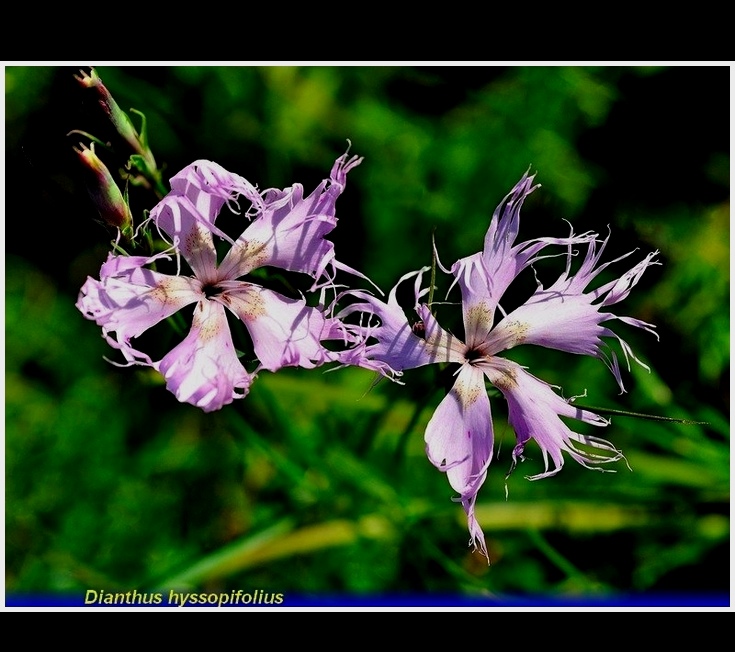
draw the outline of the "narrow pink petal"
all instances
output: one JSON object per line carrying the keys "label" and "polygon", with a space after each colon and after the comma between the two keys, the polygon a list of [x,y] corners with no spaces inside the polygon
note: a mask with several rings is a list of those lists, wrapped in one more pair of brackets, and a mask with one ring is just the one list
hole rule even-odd
{"label": "narrow pink petal", "polygon": [[207,412],[219,409],[236,399],[245,397],[255,377],[246,371],[238,359],[223,306],[215,302],[203,299],[196,306],[190,331],[185,339],[154,366],[166,379],[167,388],[174,393],[179,401],[189,403]]}
{"label": "narrow pink petal", "polygon": [[486,339],[487,353],[492,355],[522,344],[533,344],[577,354],[599,357],[603,342],[600,338],[607,333],[600,323],[615,316],[609,313],[600,313],[597,305],[592,305],[592,295],[562,295],[551,290],[538,290],[526,303],[510,313],[498,323]]}
{"label": "narrow pink petal", "polygon": [[590,241],[585,259],[576,274],[570,274],[573,253],[570,246],[567,258],[567,269],[554,284],[547,289],[539,287],[526,303],[510,313],[496,325],[486,338],[486,352],[491,355],[521,344],[534,344],[571,353],[599,357],[611,369],[622,391],[624,390],[619,370],[607,351],[609,347],[602,337],[617,338],[627,358],[631,357],[645,367],[632,353],[627,345],[618,335],[602,324],[611,320],[618,320],[654,333],[652,324],[600,311],[602,307],[616,303],[625,298],[648,266],[656,263],[653,259],[656,253],[651,254],[620,278],[585,294],[584,289],[609,263],[597,266],[607,239],[597,251],[595,241]]}
{"label": "narrow pink petal", "polygon": [[[573,260],[576,254],[571,245],[576,243],[570,241],[568,247],[566,267],[565,271],[549,289],[550,292],[556,292],[562,295],[581,295],[595,277],[611,265],[632,255],[633,251],[601,264],[600,260],[609,240],[609,235],[600,245],[598,250],[597,240],[591,239],[586,242],[588,248],[584,259],[575,274],[571,273]],[[619,278],[589,292],[593,299],[603,298],[601,305],[611,305],[619,302],[626,298],[648,267],[661,264],[655,258],[658,254],[658,250],[650,253],[639,263]]]}
{"label": "narrow pink petal", "polygon": [[421,324],[424,332],[423,337],[426,343],[426,348],[433,363],[450,362],[464,363],[467,350],[467,346],[450,332],[443,329],[434,316],[427,304],[421,304],[416,307],[417,314],[421,317]]}
{"label": "narrow pink petal", "polygon": [[472,544],[479,547],[487,558],[487,551],[482,530],[475,517],[474,508],[477,494],[484,481],[492,458],[493,432],[489,399],[486,392],[482,370],[466,363],[461,369],[453,387],[437,408],[426,429],[425,436],[427,457],[440,470],[446,472],[450,484],[457,493],[467,515]]}
{"label": "narrow pink petal", "polygon": [[532,193],[538,186],[533,184],[534,177],[525,173],[519,181],[495,209],[484,242],[483,251],[458,261],[452,266],[451,270],[461,288],[466,342],[471,347],[485,339],[492,326],[496,307],[503,293],[527,263],[529,256],[523,256],[520,251],[527,243],[518,248],[514,248],[519,229],[520,211],[526,197]]}
{"label": "narrow pink petal", "polygon": [[[406,274],[398,281],[391,291],[386,302],[367,292],[361,291],[346,292],[342,297],[349,296],[358,300],[344,309],[337,316],[342,319],[359,312],[366,316],[366,321],[355,328],[361,333],[364,345],[352,351],[349,357],[349,364],[374,370],[393,378],[401,375],[402,371],[437,362],[464,362],[464,346],[458,339],[442,329],[427,307],[419,302],[428,290],[421,288],[422,274],[430,268],[423,269]],[[400,284],[414,277],[415,309],[421,319],[412,325],[398,302],[396,293]]]}
{"label": "narrow pink petal", "polygon": [[358,301],[349,305],[338,314],[339,318],[344,319],[357,312],[364,314],[364,321],[355,327],[362,335],[362,346],[356,348],[350,357],[350,364],[374,370],[392,378],[402,375],[403,370],[419,367],[433,362],[424,339],[416,334],[401,307],[390,298],[387,303],[369,293],[361,291],[349,292]]}
{"label": "narrow pink petal", "polygon": [[257,210],[261,207],[262,201],[255,187],[243,178],[226,170],[217,164],[206,160],[199,160],[186,167],[171,179],[171,191],[151,212],[150,218],[160,230],[165,232],[203,283],[217,281],[216,263],[217,259],[213,238],[213,234],[232,242],[228,236],[215,226],[215,221],[225,203],[232,208],[238,208],[237,197],[241,196]]}
{"label": "narrow pink petal", "polygon": [[[607,426],[609,422],[590,411],[578,408],[564,400],[553,391],[552,387],[527,372],[517,363],[496,357],[483,364],[483,371],[492,384],[502,392],[508,402],[509,422],[516,434],[516,445],[512,451],[513,465],[523,458],[528,440],[534,439],[540,448],[544,462],[544,472],[529,477],[532,481],[556,474],[564,464],[564,452],[585,467],[597,470],[605,470],[596,465],[612,463],[624,458],[622,453],[606,440],[573,432],[559,417],[573,418],[597,426]],[[582,444],[587,448],[581,448],[575,444]],[[554,465],[550,469],[549,461]]]}
{"label": "narrow pink petal", "polygon": [[307,306],[304,299],[292,299],[275,292],[253,284],[234,281],[227,284],[227,289],[215,299],[229,307],[245,324],[252,339],[255,353],[263,368],[274,371],[287,366],[298,366],[306,368],[313,368],[338,359],[338,354],[325,348],[323,341],[339,338],[342,334],[336,319],[325,316],[319,308]]}
{"label": "narrow pink petal", "polygon": [[526,173],[495,210],[485,239],[483,251],[461,259],[450,268],[461,291],[465,332],[465,341],[469,347],[480,346],[492,328],[496,308],[504,292],[522,270],[537,260],[540,251],[550,245],[564,245],[590,241],[594,234],[587,234],[565,238],[542,238],[515,244],[519,229],[520,211],[526,197],[540,186],[532,184],[534,178]]}
{"label": "narrow pink petal", "polygon": [[210,228],[214,228],[214,222],[225,202],[237,212],[242,212],[242,208],[238,203],[238,198],[242,197],[253,206],[245,214],[259,210],[261,206],[261,197],[254,185],[239,175],[228,171],[218,164],[207,160],[198,160],[183,169],[169,180],[173,194],[188,199],[195,207],[198,214]]}
{"label": "narrow pink petal", "polygon": [[465,334],[465,340],[471,346],[481,342],[491,330],[497,305],[502,295],[520,270],[517,270],[509,265],[495,266],[494,270],[488,265],[494,261],[486,261],[482,253],[480,252],[459,260],[450,268],[461,291]]}
{"label": "narrow pink petal", "polygon": [[243,233],[222,261],[221,268],[222,277],[236,279],[259,267],[270,266],[308,274],[318,280],[334,260],[334,245],[324,237],[336,227],[335,203],[345,186],[347,173],[363,160],[358,157],[349,158],[346,154],[336,160],[329,178],[323,181],[307,198],[303,198],[303,186],[298,183],[284,190],[270,189],[263,194],[263,211]]}
{"label": "narrow pink petal", "polygon": [[[115,256],[110,254],[101,269],[99,281],[89,278],[81,289],[76,306],[87,318],[92,319],[101,327],[107,340],[124,354],[128,362],[143,362],[151,365],[150,357],[131,347],[130,341],[183,307],[199,300],[203,296],[200,282],[189,277],[165,275],[148,269],[145,266],[164,256],[145,257],[139,256]],[[109,334],[115,333],[114,339]]]}
{"label": "narrow pink petal", "polygon": [[151,219],[155,222],[159,229],[169,235],[177,253],[182,255],[200,281],[204,283],[211,283],[217,281],[217,256],[211,229],[200,218],[193,204],[186,198],[169,195],[159,202],[151,212]]}
{"label": "narrow pink petal", "polygon": [[655,251],[650,253],[640,262],[613,283],[612,286],[603,286],[600,293],[605,295],[602,305],[606,306],[614,304],[623,300],[627,297],[634,286],[636,285],[647,268],[653,265],[660,265],[661,263],[655,259],[659,252]]}

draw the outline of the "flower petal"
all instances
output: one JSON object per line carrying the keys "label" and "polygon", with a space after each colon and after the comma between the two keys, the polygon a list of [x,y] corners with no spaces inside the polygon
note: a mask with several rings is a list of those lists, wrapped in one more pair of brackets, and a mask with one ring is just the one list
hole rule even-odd
{"label": "flower petal", "polygon": [[599,338],[606,333],[606,329],[599,324],[603,321],[615,317],[611,313],[598,313],[598,306],[592,305],[592,295],[562,295],[551,290],[539,290],[526,303],[510,313],[498,323],[486,339],[488,356],[515,346],[528,343],[573,353],[598,357],[603,341]]}
{"label": "flower petal", "polygon": [[524,257],[513,247],[519,228],[520,209],[526,197],[539,186],[533,184],[534,177],[525,173],[520,180],[494,211],[485,239],[483,251],[461,259],[452,266],[451,271],[461,288],[465,331],[465,338],[468,345],[472,346],[485,337],[492,327],[494,312],[502,295],[527,262],[530,256]]}
{"label": "flower petal", "polygon": [[338,319],[328,317],[318,308],[307,306],[304,299],[292,299],[275,292],[250,283],[233,281],[225,284],[226,289],[216,300],[227,306],[243,321],[251,336],[256,356],[263,368],[274,371],[287,366],[298,366],[306,368],[313,368],[338,359],[338,354],[325,348],[321,341],[348,337],[339,327]]}
{"label": "flower petal", "polygon": [[204,299],[196,305],[190,332],[185,339],[154,366],[166,379],[167,388],[174,393],[179,401],[189,403],[207,412],[219,409],[235,399],[246,396],[255,376],[249,374],[238,360],[223,305]]}
{"label": "flower petal", "polygon": [[[156,324],[170,316],[185,306],[195,302],[203,296],[200,282],[189,277],[165,275],[144,267],[160,258],[169,258],[163,254],[151,257],[135,256],[117,256],[110,254],[101,268],[99,281],[89,277],[81,289],[76,306],[87,318],[92,319],[102,328],[103,335],[111,345],[121,351],[129,363],[153,364],[150,358],[130,345],[131,338],[137,337]],[[113,331],[116,337],[109,336]]]}
{"label": "flower petal", "polygon": [[152,209],[150,217],[160,230],[166,233],[191,267],[198,278],[205,284],[217,281],[216,263],[217,259],[212,233],[231,242],[231,238],[215,226],[215,221],[226,201],[232,208],[238,207],[236,198],[241,195],[254,205],[254,210],[261,210],[262,200],[256,188],[245,179],[226,170],[214,162],[199,159],[182,170],[171,179],[171,192]]}
{"label": "flower petal", "polygon": [[553,244],[562,245],[589,241],[595,234],[572,235],[567,238],[539,238],[514,245],[519,229],[520,211],[524,201],[539,185],[533,185],[534,175],[529,177],[527,172],[494,211],[489,228],[485,237],[483,251],[461,259],[450,268],[461,290],[466,344],[471,347],[478,346],[485,340],[493,325],[495,310],[504,292],[523,269],[539,259],[537,255],[544,248]]}
{"label": "flower petal", "polygon": [[604,349],[609,346],[600,338],[611,337],[618,339],[627,359],[631,357],[644,366],[633,354],[626,342],[601,323],[615,319],[655,333],[651,324],[625,317],[619,317],[609,312],[600,312],[601,308],[622,300],[628,295],[632,286],[636,284],[647,267],[658,263],[653,259],[657,252],[649,255],[620,278],[585,294],[584,289],[609,263],[597,266],[607,239],[597,252],[595,241],[589,241],[587,254],[578,272],[574,276],[570,274],[573,252],[569,247],[566,270],[554,284],[547,289],[540,286],[527,302],[503,318],[486,338],[487,353],[491,355],[524,343],[534,344],[571,353],[597,357],[604,361],[613,373],[622,391],[624,387],[614,355],[611,360]]}
{"label": "flower petal", "polygon": [[[518,363],[495,357],[483,365],[483,371],[492,384],[502,392],[508,402],[509,422],[516,434],[516,443],[512,455],[514,468],[518,460],[522,461],[527,442],[533,438],[541,449],[544,461],[544,472],[527,478],[533,480],[544,478],[558,473],[564,463],[563,451],[585,467],[600,471],[605,470],[596,465],[611,463],[623,459],[623,454],[608,441],[592,436],[582,435],[574,432],[561,420],[561,416],[575,419],[597,426],[605,426],[609,424],[607,420],[589,411],[575,407],[556,394],[550,386],[527,372]],[[593,450],[580,449],[576,444],[583,444]],[[553,463],[553,468],[549,470],[549,457]]]}
{"label": "flower petal", "polygon": [[263,211],[243,233],[223,260],[220,267],[223,276],[232,279],[238,278],[259,267],[269,265],[292,271],[307,273],[318,280],[334,260],[334,245],[324,237],[336,227],[335,203],[345,186],[347,173],[362,162],[362,158],[345,154],[336,160],[330,174],[307,198],[303,199],[303,186],[298,183],[284,190],[274,189],[267,190],[263,197]]}
{"label": "flower petal", "polygon": [[[386,303],[368,292],[350,291],[342,295],[359,299],[336,315],[341,319],[360,311],[369,317],[367,322],[357,328],[362,334],[363,346],[355,348],[351,354],[349,364],[374,370],[393,378],[400,376],[402,371],[437,362],[464,362],[464,344],[442,328],[425,305],[419,304],[419,299],[429,291],[420,287],[423,273],[430,268],[426,267],[402,276],[390,292]],[[400,284],[412,277],[416,279],[414,285],[415,303],[414,308],[422,319],[412,327],[397,299],[397,291]],[[375,317],[379,322],[369,321]]]}
{"label": "flower petal", "polygon": [[470,543],[479,546],[484,556],[488,556],[483,533],[474,515],[476,496],[485,479],[492,457],[493,431],[489,399],[485,389],[483,373],[479,368],[466,364],[461,369],[453,387],[434,412],[425,432],[426,451],[430,461],[440,470],[446,472],[450,484],[460,495],[459,499],[468,516],[468,525],[471,536]]}

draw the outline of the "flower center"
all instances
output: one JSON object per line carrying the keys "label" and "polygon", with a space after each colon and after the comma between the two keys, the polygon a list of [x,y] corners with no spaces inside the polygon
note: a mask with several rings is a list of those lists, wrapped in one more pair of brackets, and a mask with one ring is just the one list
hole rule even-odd
{"label": "flower center", "polygon": [[470,348],[465,354],[465,358],[468,362],[472,363],[478,360],[486,358],[486,356],[484,352],[477,348]]}
{"label": "flower center", "polygon": [[222,292],[222,288],[220,288],[218,284],[214,283],[207,283],[202,285],[202,291],[207,299],[218,295]]}

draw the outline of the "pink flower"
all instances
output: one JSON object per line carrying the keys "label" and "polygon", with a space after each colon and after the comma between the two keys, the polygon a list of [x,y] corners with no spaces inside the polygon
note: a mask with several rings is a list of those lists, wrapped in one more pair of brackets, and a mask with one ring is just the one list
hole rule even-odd
{"label": "pink flower", "polygon": [[[463,341],[441,327],[427,304],[420,301],[430,290],[421,288],[422,275],[428,268],[403,276],[398,283],[414,277],[415,310],[421,320],[412,328],[396,299],[396,285],[385,302],[363,291],[350,293],[359,300],[342,311],[340,318],[360,311],[380,320],[364,327],[365,342],[351,353],[354,363],[396,379],[407,369],[434,363],[458,363],[455,383],[435,411],[425,430],[426,451],[430,461],[447,476],[467,515],[471,543],[488,556],[483,533],[474,513],[477,494],[484,481],[493,455],[493,431],[490,402],[485,385],[486,379],[503,394],[508,404],[510,424],[517,437],[512,454],[513,466],[522,459],[526,444],[533,438],[542,451],[545,472],[529,477],[533,480],[557,474],[564,462],[564,452],[586,467],[602,470],[599,465],[621,460],[623,454],[606,440],[573,432],[559,417],[576,419],[595,426],[607,426],[609,421],[560,397],[552,387],[529,373],[520,365],[497,354],[521,344],[535,344],[567,352],[598,357],[606,363],[623,389],[618,359],[602,338],[616,338],[626,358],[636,359],[627,343],[601,323],[616,320],[653,332],[651,325],[629,317],[619,317],[603,309],[624,299],[657,254],[653,252],[618,279],[586,293],[586,286],[611,263],[599,264],[607,239],[599,247],[596,233],[564,238],[543,238],[515,244],[523,200],[537,187],[526,173],[494,212],[482,251],[458,261],[449,270],[461,292],[465,336]],[[523,305],[496,321],[495,311],[504,292],[521,271],[541,258],[540,252],[550,244],[567,247],[566,271],[548,288],[540,287]],[[572,245],[587,245],[587,255],[576,273],[571,274]]]}
{"label": "pink flower", "polygon": [[[309,307],[304,298],[290,298],[241,278],[259,267],[270,266],[310,275],[314,280],[313,290],[330,287],[337,269],[354,271],[335,260],[333,244],[324,237],[336,226],[335,203],[345,186],[347,173],[363,160],[346,154],[337,159],[329,176],[305,199],[300,183],[284,190],[270,189],[261,194],[250,182],[212,162],[199,159],[171,178],[171,192],[152,210],[149,219],[171,246],[168,251],[151,256],[109,255],[100,272],[100,280],[89,278],[81,289],[76,307],[101,327],[104,339],[123,355],[127,363],[151,366],[163,375],[169,390],[182,400],[210,412],[246,395],[259,369],[274,371],[285,366],[315,367],[341,358],[341,353],[328,350],[321,344],[326,340],[354,341],[348,330],[322,306]],[[187,336],[160,360],[153,360],[131,342],[147,330],[190,304],[195,304],[191,328]],[[241,320],[249,332],[259,365],[252,371],[245,370],[236,353],[225,309]],[[242,201],[248,202],[243,216],[251,221],[235,242],[215,225],[223,205],[238,213]],[[180,271],[182,257],[192,271],[191,275],[161,273],[153,269],[158,262],[174,256]],[[232,246],[218,264],[213,234],[228,241]]]}

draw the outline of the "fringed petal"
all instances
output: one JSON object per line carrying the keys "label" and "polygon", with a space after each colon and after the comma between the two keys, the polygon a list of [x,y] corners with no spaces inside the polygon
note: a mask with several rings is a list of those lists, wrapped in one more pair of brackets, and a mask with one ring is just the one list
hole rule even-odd
{"label": "fringed petal", "polygon": [[[346,319],[352,315],[361,313],[361,320],[355,328],[361,335],[362,345],[350,352],[347,358],[351,364],[377,371],[388,377],[395,378],[401,375],[402,371],[437,362],[463,362],[464,345],[450,334],[443,330],[425,305],[418,303],[429,289],[421,289],[422,275],[429,267],[403,275],[392,289],[386,302],[367,292],[355,290],[343,293],[342,298],[349,297],[356,300],[337,315],[340,319]],[[415,277],[414,287],[415,309],[422,319],[411,324],[397,299],[397,291],[400,284]]]}
{"label": "fringed petal", "polygon": [[207,412],[217,410],[237,399],[246,396],[255,376],[248,373],[238,359],[223,306],[213,301],[201,300],[195,308],[191,329],[186,338],[154,366],[165,378],[167,389],[175,394],[179,401],[189,403]]}
{"label": "fringed petal", "polygon": [[76,306],[86,317],[95,321],[102,329],[103,335],[113,347],[119,349],[129,363],[152,364],[148,355],[132,347],[130,340],[137,337],[156,324],[172,315],[185,306],[195,302],[203,297],[199,280],[187,277],[166,275],[148,269],[144,266],[167,256],[161,254],[153,257],[131,256],[117,256],[110,254],[100,270],[100,281],[89,278],[81,289]]}
{"label": "fringed petal", "polygon": [[590,233],[564,238],[541,238],[514,245],[519,229],[520,211],[524,201],[539,185],[533,185],[534,176],[530,176],[526,173],[495,210],[485,239],[483,251],[461,259],[452,266],[451,271],[461,291],[466,343],[471,347],[477,346],[484,342],[493,326],[495,311],[504,292],[521,271],[538,259],[539,251],[550,245],[567,245],[589,241],[595,235]]}
{"label": "fringed petal", "polygon": [[467,364],[462,367],[453,387],[437,408],[426,428],[425,437],[427,455],[431,463],[446,474],[451,486],[458,494],[467,515],[472,546],[479,546],[484,556],[488,556],[482,530],[475,517],[474,508],[477,494],[484,481],[492,458],[493,432],[489,398],[486,393],[483,374],[480,369]]}
{"label": "fringed petal", "polygon": [[571,353],[597,357],[604,361],[613,373],[623,392],[624,390],[614,354],[609,358],[606,352],[608,345],[602,338],[609,337],[618,339],[627,361],[630,357],[646,368],[645,364],[638,360],[626,342],[602,323],[615,319],[655,334],[653,325],[634,319],[600,311],[603,306],[608,306],[624,299],[648,267],[657,263],[654,259],[657,252],[653,252],[619,279],[590,292],[584,292],[587,286],[609,263],[598,265],[607,240],[597,249],[595,241],[590,241],[585,259],[576,274],[571,274],[571,261],[573,254],[570,246],[566,270],[553,285],[546,289],[539,287],[526,303],[510,313],[499,322],[486,339],[486,353],[492,355],[521,344],[534,344]]}
{"label": "fringed petal", "polygon": [[240,209],[236,199],[241,195],[257,210],[262,210],[262,199],[254,186],[238,175],[229,172],[217,164],[206,160],[199,160],[186,167],[171,179],[171,192],[153,208],[149,218],[162,233],[166,234],[169,240],[189,264],[197,277],[204,283],[217,281],[217,256],[213,239],[214,234],[232,243],[232,238],[215,226],[215,222],[224,204],[228,203],[231,209]]}
{"label": "fringed petal", "polygon": [[[502,392],[508,403],[509,422],[516,435],[516,444],[512,452],[513,466],[524,459],[524,453],[529,440],[534,439],[541,450],[544,462],[544,472],[527,477],[532,480],[542,479],[558,473],[564,463],[564,452],[585,467],[602,471],[599,465],[613,463],[623,458],[623,454],[608,441],[596,437],[583,435],[573,432],[559,417],[571,418],[600,427],[609,425],[609,421],[590,411],[575,406],[563,399],[553,391],[552,387],[527,372],[519,364],[500,358],[493,358],[483,365],[483,371],[492,384]],[[584,444],[588,449],[581,448],[576,444]]]}
{"label": "fringed petal", "polygon": [[336,227],[335,203],[345,186],[347,173],[362,162],[362,158],[345,154],[336,160],[329,178],[323,181],[307,198],[303,198],[303,186],[298,183],[284,190],[270,189],[263,194],[263,211],[243,233],[221,263],[222,274],[230,278],[237,278],[259,267],[267,265],[310,275],[318,282],[334,262],[334,244],[324,237]]}
{"label": "fringed petal", "polygon": [[242,282],[232,282],[224,292],[216,298],[242,320],[251,336],[255,353],[262,368],[272,371],[288,366],[299,366],[305,368],[312,368],[338,360],[338,354],[325,348],[322,342],[347,337],[336,319],[328,317],[318,308],[307,306],[304,299],[292,299],[256,285]]}

